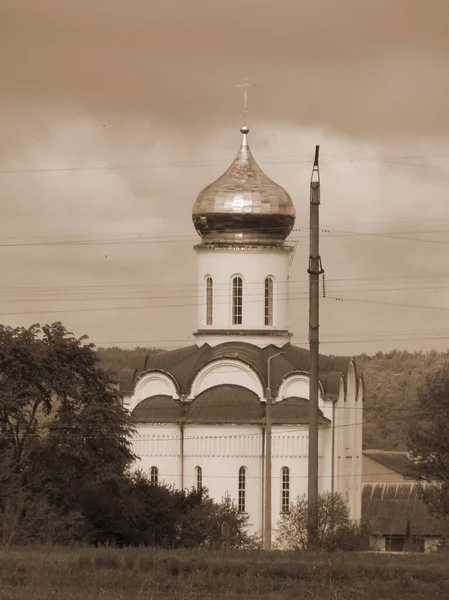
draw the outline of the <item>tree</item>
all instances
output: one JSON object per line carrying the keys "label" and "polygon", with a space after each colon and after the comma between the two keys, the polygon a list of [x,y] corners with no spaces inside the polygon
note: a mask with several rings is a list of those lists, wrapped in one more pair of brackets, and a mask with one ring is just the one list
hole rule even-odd
{"label": "tree", "polygon": [[[341,494],[326,491],[320,494],[318,500],[318,542],[320,547],[327,550],[334,550],[338,548],[345,550],[360,550],[369,546],[369,536],[363,525],[351,521],[347,504]],[[297,498],[295,502],[291,504],[289,512],[282,514],[279,523],[275,544],[278,549],[285,550],[303,550],[307,548],[307,533],[308,507],[306,494]]]}
{"label": "tree", "polygon": [[418,400],[416,412],[416,418],[409,429],[408,445],[411,459],[414,463],[418,476],[426,480],[430,485],[422,489],[422,497],[434,514],[444,517],[449,517],[449,365],[448,361],[443,367],[428,374],[418,390]]}
{"label": "tree", "polygon": [[[0,327],[0,451],[3,458],[1,468],[0,513],[17,490],[22,490],[20,498],[40,497],[42,506],[46,504],[67,515],[78,510],[81,494],[87,483],[91,486],[113,474],[122,475],[133,460],[130,443],[131,421],[119,398],[116,382],[110,373],[101,368],[93,346],[87,343],[85,335],[77,339],[58,322],[51,325],[33,325],[28,328]],[[21,514],[27,513],[26,506]]]}

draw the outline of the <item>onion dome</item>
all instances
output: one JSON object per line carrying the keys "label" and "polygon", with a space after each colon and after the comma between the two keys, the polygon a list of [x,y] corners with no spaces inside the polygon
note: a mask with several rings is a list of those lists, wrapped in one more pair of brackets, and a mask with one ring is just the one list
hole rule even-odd
{"label": "onion dome", "polygon": [[253,157],[247,142],[248,127],[244,126],[240,130],[243,135],[241,147],[235,159],[227,171],[220,177],[201,191],[194,204],[192,216],[195,228],[205,243],[220,244],[238,243],[261,244],[282,243],[292,230],[295,219],[295,210],[289,194],[280,186],[271,180],[261,169]]}

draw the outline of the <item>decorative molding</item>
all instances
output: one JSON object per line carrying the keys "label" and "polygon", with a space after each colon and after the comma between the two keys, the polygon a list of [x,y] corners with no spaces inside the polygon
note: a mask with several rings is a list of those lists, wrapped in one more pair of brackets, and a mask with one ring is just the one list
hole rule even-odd
{"label": "decorative molding", "polygon": [[[179,386],[175,378],[168,372],[157,369],[153,369],[142,372],[134,383],[134,389],[132,398],[132,402],[140,402],[151,395],[170,395],[175,399],[179,399]],[[165,385],[165,390],[158,391],[155,393],[147,394],[143,394],[142,390],[149,382],[159,383]]]}

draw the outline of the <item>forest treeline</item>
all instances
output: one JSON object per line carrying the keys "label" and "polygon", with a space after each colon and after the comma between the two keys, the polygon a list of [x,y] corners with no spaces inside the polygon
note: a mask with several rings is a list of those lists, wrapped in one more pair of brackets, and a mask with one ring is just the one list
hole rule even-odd
{"label": "forest treeline", "polygon": [[[363,373],[365,385],[363,444],[365,449],[406,450],[407,429],[416,417],[417,390],[427,374],[449,363],[449,352],[438,352],[434,350],[427,352],[410,352],[402,350],[394,350],[387,353],[379,352],[372,356],[365,354],[356,355],[355,357],[359,371]],[[125,367],[132,366],[136,355],[142,355],[148,352],[161,352],[155,348],[148,349],[138,348],[132,350],[117,348],[99,348],[97,352],[103,364],[118,373]]]}

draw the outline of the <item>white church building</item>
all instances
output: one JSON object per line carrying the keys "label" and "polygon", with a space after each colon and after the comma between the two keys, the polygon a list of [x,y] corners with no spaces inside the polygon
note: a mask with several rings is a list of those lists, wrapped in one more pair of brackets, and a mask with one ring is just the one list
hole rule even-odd
{"label": "white church building", "polygon": [[[193,207],[193,222],[201,240],[195,247],[198,263],[199,310],[195,344],[175,350],[148,354],[132,369],[125,369],[121,376],[121,395],[137,426],[132,448],[140,459],[137,466],[149,474],[153,482],[170,484],[180,489],[203,486],[217,502],[229,494],[241,512],[247,513],[253,532],[263,532],[266,461],[266,399],[268,386],[272,391],[272,514],[271,523],[274,531],[280,516],[298,496],[308,492],[308,437],[309,351],[290,344],[289,316],[289,264],[293,246],[286,242],[295,222],[295,209],[288,193],[264,174],[252,156],[247,140],[248,129],[245,125],[241,130],[243,138],[237,157],[225,173],[201,191]],[[319,489],[340,492],[347,499],[352,519],[359,519],[361,514],[362,426],[363,382],[351,357],[320,356],[319,423]]]}

